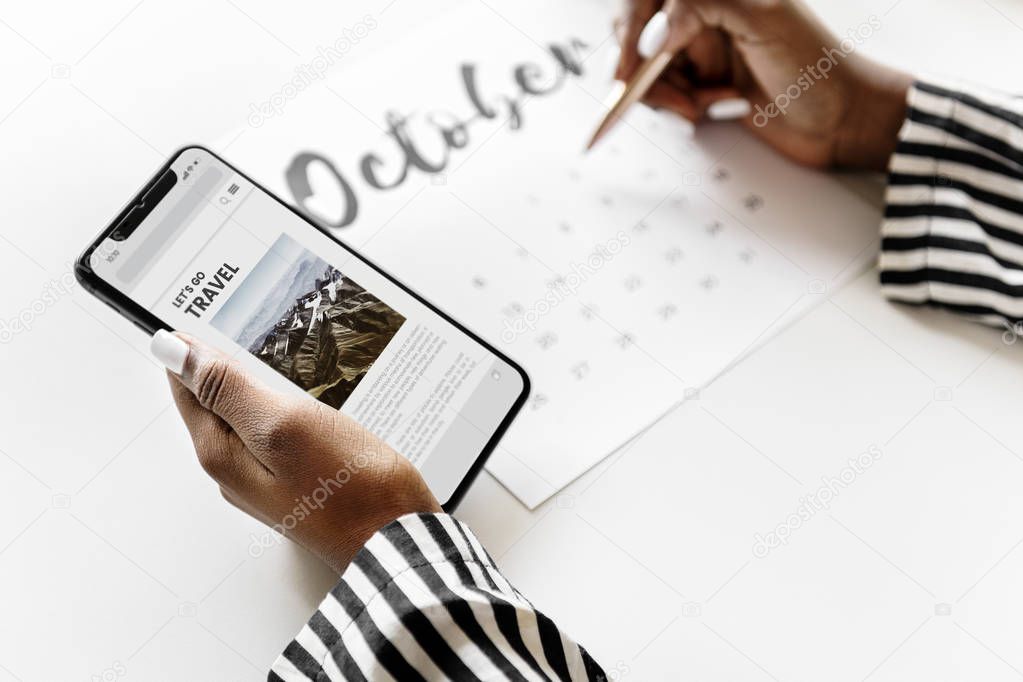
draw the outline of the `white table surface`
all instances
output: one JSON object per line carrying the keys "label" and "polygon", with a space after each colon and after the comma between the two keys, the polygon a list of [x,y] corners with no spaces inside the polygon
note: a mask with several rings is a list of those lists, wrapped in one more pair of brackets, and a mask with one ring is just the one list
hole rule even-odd
{"label": "white table surface", "polygon": [[[472,525],[515,584],[588,647],[616,679],[798,680],[1019,679],[1023,674],[1023,439],[1017,414],[1023,398],[1023,343],[940,313],[896,308],[880,299],[875,274],[869,272],[762,348],[690,402],[532,513],[484,474],[457,514]],[[0,174],[5,220],[0,229],[0,322],[27,314],[33,327],[0,345],[0,680],[257,680],[334,581],[329,572],[296,546],[284,545],[254,559],[247,554],[249,535],[261,527],[226,505],[199,468],[143,335],[80,290],[44,294],[52,281],[66,281],[73,257],[162,159],[183,142],[214,140],[246,118],[250,102],[265,100],[322,46],[369,13],[380,28],[345,59],[368,59],[409,26],[458,1],[366,0],[293,4],[223,0],[21,3],[0,2]],[[1017,0],[814,2],[840,34],[876,13],[883,25],[864,50],[909,68],[963,76],[1023,92],[1023,6]],[[764,559],[753,556],[754,535],[768,533],[853,458],[876,445],[880,458]]]}

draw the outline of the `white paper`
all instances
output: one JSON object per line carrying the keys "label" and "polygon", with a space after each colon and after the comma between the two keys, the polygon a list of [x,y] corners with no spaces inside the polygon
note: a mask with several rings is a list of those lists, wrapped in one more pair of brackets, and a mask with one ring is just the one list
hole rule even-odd
{"label": "white paper", "polygon": [[[522,364],[533,381],[530,399],[492,457],[487,468],[527,506],[535,507],[688,397],[783,325],[793,320],[858,271],[876,239],[877,211],[832,177],[788,164],[735,124],[702,125],[694,138],[687,123],[637,106],[597,150],[585,155],[582,147],[602,113],[609,83],[610,16],[587,2],[548,4],[532,1],[512,3],[468,3],[439,23],[334,73],[328,85],[283,91],[279,111],[265,110],[225,148],[224,156],[288,201],[296,200],[284,174],[298,153],[315,152],[329,159],[357,200],[357,218],[334,233]],[[355,202],[343,200],[338,180],[317,161],[308,172],[315,194],[305,205],[324,221],[337,221]],[[404,128],[425,164],[444,168],[435,172],[405,166],[406,155],[386,129],[389,112],[408,119]],[[481,102],[495,117],[487,118],[469,98],[462,71],[472,64]],[[559,44],[581,64],[581,76],[559,68],[549,44]],[[513,74],[520,65],[528,86],[540,89],[562,79],[553,92],[525,97]],[[388,190],[372,188],[361,165],[368,152],[376,155],[375,176]],[[455,149],[449,149],[432,121],[454,129]],[[505,97],[517,103],[512,117]]]}

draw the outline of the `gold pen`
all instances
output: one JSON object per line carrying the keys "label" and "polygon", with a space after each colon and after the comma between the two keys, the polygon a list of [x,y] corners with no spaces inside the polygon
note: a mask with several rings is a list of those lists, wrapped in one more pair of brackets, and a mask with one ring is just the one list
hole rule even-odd
{"label": "gold pen", "polygon": [[642,98],[659,77],[670,64],[675,56],[672,52],[662,50],[643,62],[630,80],[624,84],[619,82],[619,87],[611,92],[608,99],[609,108],[606,114],[600,122],[586,147],[587,151],[591,150],[600,139],[615,126],[627,109]]}
{"label": "gold pen", "polygon": [[[638,48],[640,55],[651,54],[639,67],[631,79],[627,83],[616,82],[616,87],[608,96],[606,103],[608,109],[585,149],[590,151],[616,124],[633,104],[642,99],[652,86],[680,53],[664,50],[668,28],[668,21],[664,12],[659,12],[650,20],[640,36]],[[751,114],[750,102],[736,92],[730,96],[722,96],[709,104],[703,114],[708,119],[714,121],[725,121],[745,118]]]}

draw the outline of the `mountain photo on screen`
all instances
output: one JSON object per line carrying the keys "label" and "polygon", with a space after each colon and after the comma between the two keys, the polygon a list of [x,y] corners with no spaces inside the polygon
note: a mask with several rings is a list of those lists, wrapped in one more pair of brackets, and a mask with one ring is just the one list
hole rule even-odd
{"label": "mountain photo on screen", "polygon": [[405,321],[404,317],[334,267],[300,245],[283,233],[211,321],[212,325],[269,366],[319,400],[339,409],[352,393]]}

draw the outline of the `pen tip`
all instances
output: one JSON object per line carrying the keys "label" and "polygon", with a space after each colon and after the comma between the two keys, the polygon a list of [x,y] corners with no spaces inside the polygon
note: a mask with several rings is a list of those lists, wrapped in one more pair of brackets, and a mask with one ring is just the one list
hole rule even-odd
{"label": "pen tip", "polygon": [[585,151],[589,152],[617,121],[621,114],[622,99],[627,89],[627,84],[621,81],[615,80],[612,88],[605,100],[606,113],[594,132],[589,142],[586,147]]}

